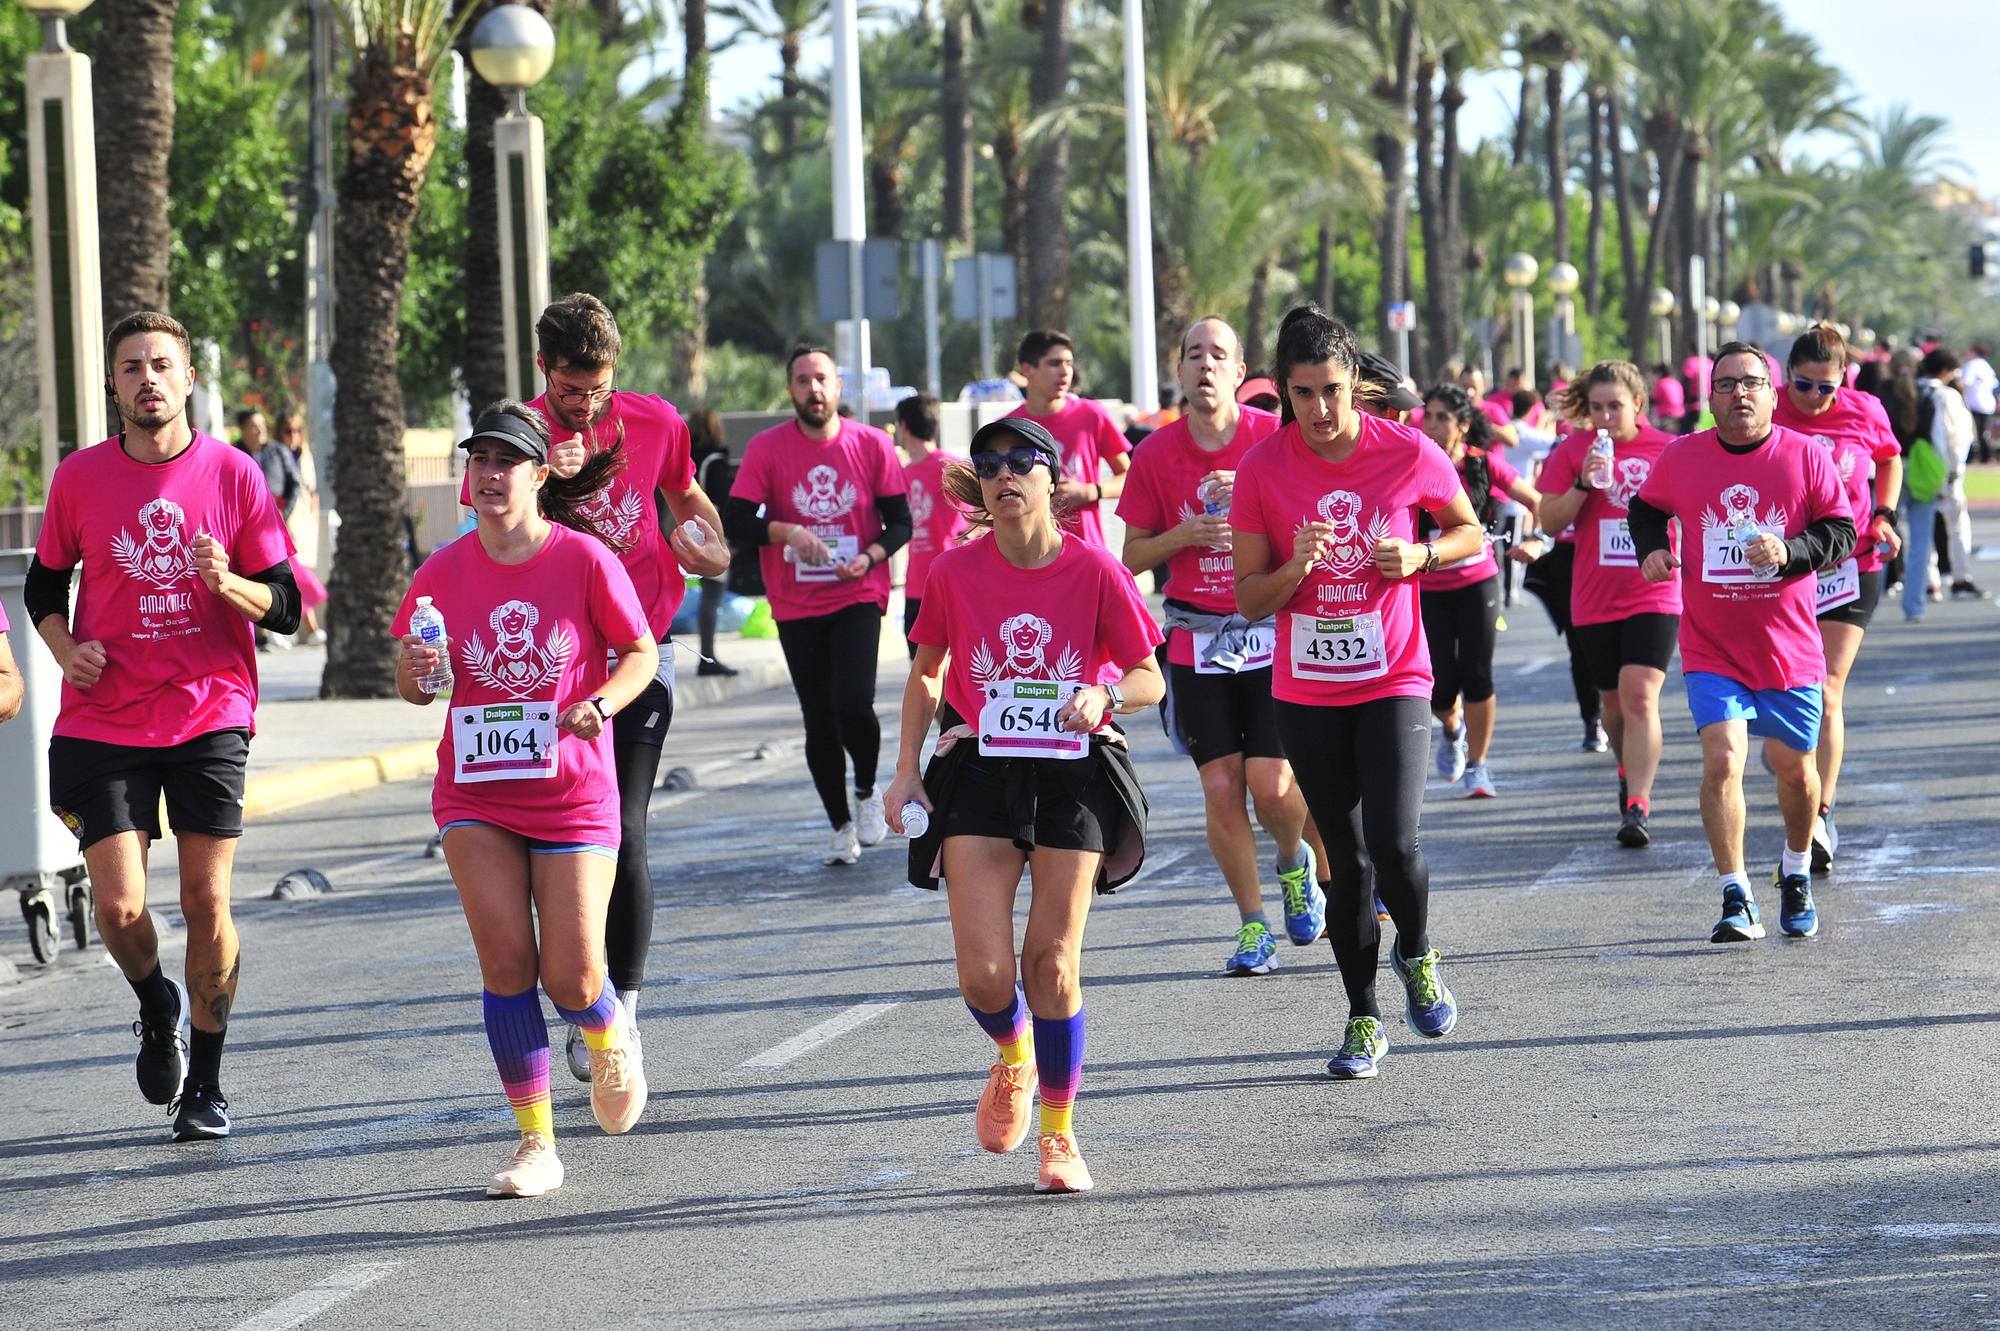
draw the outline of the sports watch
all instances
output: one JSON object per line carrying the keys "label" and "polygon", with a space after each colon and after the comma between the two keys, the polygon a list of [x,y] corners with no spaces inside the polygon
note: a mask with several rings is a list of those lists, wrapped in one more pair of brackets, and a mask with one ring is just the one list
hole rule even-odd
{"label": "sports watch", "polygon": [[1117,683],[1107,683],[1102,686],[1105,690],[1109,699],[1109,712],[1121,712],[1126,698]]}
{"label": "sports watch", "polygon": [[601,721],[608,722],[611,718],[611,711],[602,695],[591,696],[587,701],[599,712]]}

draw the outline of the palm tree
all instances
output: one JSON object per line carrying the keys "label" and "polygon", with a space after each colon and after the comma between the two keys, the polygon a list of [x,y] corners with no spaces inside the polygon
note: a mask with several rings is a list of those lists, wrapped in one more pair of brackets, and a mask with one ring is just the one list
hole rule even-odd
{"label": "palm tree", "polygon": [[[1064,216],[1069,174],[1069,132],[1059,121],[1043,135],[1027,177],[1025,258],[1026,318],[1031,327],[1063,327],[1069,319],[1069,236]],[[1031,100],[1036,113],[1047,115],[1067,94],[1070,66],[1068,0],[1041,0],[1034,23],[1028,6],[1023,6],[1023,23],[1040,32],[1040,58],[1029,77]]]}
{"label": "palm tree", "polygon": [[873,36],[863,42],[861,57],[862,118],[871,219],[868,232],[876,237],[900,237],[908,210],[907,177],[910,167],[934,149],[926,136],[939,103],[939,76],[929,71],[935,66],[935,33],[923,24]]}
{"label": "palm tree", "polygon": [[1329,16],[1350,24],[1369,42],[1375,54],[1375,69],[1370,88],[1381,113],[1371,140],[1381,177],[1383,207],[1378,228],[1379,275],[1378,310],[1380,336],[1385,345],[1394,336],[1387,326],[1387,305],[1407,299],[1409,291],[1409,262],[1408,135],[1414,118],[1420,36],[1415,4],[1407,0],[1337,0],[1329,5]]}
{"label": "palm tree", "polygon": [[943,6],[939,96],[943,165],[942,231],[947,245],[969,249],[973,241],[974,218],[971,95],[966,66],[972,41],[974,0],[948,0]]}
{"label": "palm tree", "polygon": [[347,104],[348,155],[339,190],[340,224],[336,231],[335,278],[339,292],[331,361],[336,377],[334,482],[342,507],[343,533],[330,580],[332,634],[322,693],[341,697],[388,697],[394,690],[393,654],[386,649],[387,634],[410,568],[402,543],[404,396],[397,373],[398,319],[409,263],[410,233],[439,130],[433,103],[434,77],[466,16],[454,20],[449,0],[357,0],[343,11],[353,60]]}
{"label": "palm tree", "polygon": [[175,24],[178,0],[105,0],[98,7],[101,51],[117,53],[116,77],[99,78],[94,89],[102,307],[106,326],[136,309],[168,310],[172,243],[169,207],[169,165],[174,129]]}
{"label": "palm tree", "polygon": [[[681,99],[673,113],[705,131],[709,119],[710,63],[707,34],[708,0],[683,0],[682,15],[684,57]],[[685,327],[675,329],[672,338],[676,363],[681,366],[688,395],[698,401],[707,398],[707,356],[709,291],[704,272],[698,272],[690,292],[691,318]]]}
{"label": "palm tree", "polygon": [[[733,32],[714,49],[723,51],[748,38],[776,44],[781,60],[779,118],[781,156],[788,158],[798,150],[801,141],[800,124],[807,89],[799,71],[804,42],[823,34],[829,26],[829,0],[725,0],[711,9],[714,17],[735,24]],[[863,17],[875,12],[873,6],[863,6]]]}

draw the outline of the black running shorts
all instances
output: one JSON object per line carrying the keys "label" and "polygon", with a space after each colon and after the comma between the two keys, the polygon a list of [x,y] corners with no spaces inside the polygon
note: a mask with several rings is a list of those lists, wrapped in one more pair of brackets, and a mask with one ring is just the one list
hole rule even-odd
{"label": "black running shorts", "polygon": [[156,840],[161,834],[159,811],[163,795],[173,831],[232,838],[241,836],[249,731],[240,728],[211,732],[168,747],[135,747],[64,736],[53,737],[49,751],[51,808],[86,848],[112,835],[137,830]]}
{"label": "black running shorts", "polygon": [[[1106,853],[1113,848],[1121,811],[1118,797],[1095,756],[1078,760],[1093,769],[1078,791],[1070,795],[1050,788],[1067,784],[1068,770],[1073,763],[1048,759],[992,758],[975,755],[967,757],[954,785],[945,823],[944,837],[973,836],[1009,839],[1021,850],[1041,848]],[[1010,764],[1040,764],[1047,780],[1039,790],[1022,795],[1022,774],[1013,775],[1014,792],[1010,792]],[[1024,844],[1015,832],[1024,822],[1009,817],[1009,796],[1032,801],[1032,844]]]}
{"label": "black running shorts", "polygon": [[1592,682],[1603,693],[1617,690],[1620,671],[1627,665],[1639,665],[1666,672],[1670,667],[1676,647],[1679,616],[1660,613],[1640,613],[1612,622],[1572,626],[1569,636],[1585,662]]}
{"label": "black running shorts", "polygon": [[1881,569],[1858,574],[1858,599],[1816,616],[1819,622],[1849,624],[1866,630],[1880,599],[1883,583],[1883,574]]}
{"label": "black running shorts", "polygon": [[1235,753],[1247,758],[1284,759],[1284,750],[1278,730],[1276,709],[1271,690],[1273,670],[1270,666],[1234,673],[1200,674],[1193,665],[1168,664],[1173,696],[1173,720],[1197,768]]}

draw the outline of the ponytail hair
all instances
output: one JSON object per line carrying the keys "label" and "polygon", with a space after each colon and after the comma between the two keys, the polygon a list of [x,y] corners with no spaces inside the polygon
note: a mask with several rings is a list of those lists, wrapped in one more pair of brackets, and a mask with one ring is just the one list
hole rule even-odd
{"label": "ponytail hair", "polygon": [[1807,364],[1828,363],[1837,370],[1844,369],[1850,358],[1849,345],[1834,325],[1823,321],[1811,325],[1795,339],[1787,356],[1787,371],[1793,371]]}
{"label": "ponytail hair", "polygon": [[1355,401],[1380,402],[1386,395],[1386,388],[1360,376],[1360,351],[1350,328],[1325,313],[1317,304],[1309,302],[1293,308],[1284,316],[1277,334],[1273,359],[1273,375],[1279,387],[1281,424],[1291,424],[1296,420],[1289,394],[1289,379],[1295,368],[1332,362],[1352,375]]}
{"label": "ponytail hair", "polygon": [[[624,470],[629,460],[623,450],[624,428],[621,420],[612,446],[591,456],[573,477],[563,478],[550,471],[537,496],[540,513],[550,521],[598,539],[616,553],[623,554],[636,543],[630,538],[621,538],[605,532],[581,512],[582,505],[603,491],[614,477]],[[553,438],[547,421],[539,411],[514,399],[498,401],[479,414],[504,414],[526,423],[543,443],[545,453]]]}
{"label": "ponytail hair", "polygon": [[1594,364],[1587,373],[1568,385],[1560,399],[1560,411],[1564,419],[1577,422],[1589,422],[1589,392],[1595,387],[1608,384],[1622,387],[1630,394],[1635,407],[1643,408],[1648,400],[1645,379],[1635,363],[1619,360],[1605,360]]}

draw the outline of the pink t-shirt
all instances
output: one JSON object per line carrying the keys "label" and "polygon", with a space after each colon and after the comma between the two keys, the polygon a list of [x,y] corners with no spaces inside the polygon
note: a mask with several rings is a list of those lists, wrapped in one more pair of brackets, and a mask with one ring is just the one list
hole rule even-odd
{"label": "pink t-shirt", "polygon": [[1512,394],[1505,390],[1496,390],[1478,404],[1481,411],[1492,425],[1502,428],[1512,427]]}
{"label": "pink t-shirt", "polygon": [[[690,431],[675,407],[660,396],[627,391],[613,392],[609,411],[590,430],[587,443],[594,455],[618,443],[621,426],[627,466],[581,509],[599,531],[632,544],[620,557],[648,614],[649,630],[662,642],[685,595],[685,579],[661,529],[658,491],[685,492],[694,485]],[[573,433],[553,417],[546,393],[528,404],[548,420],[557,443]],[[469,477],[461,485],[460,504],[470,507]]]}
{"label": "pink t-shirt", "polygon": [[[564,709],[599,692],[609,674],[608,653],[648,633],[645,611],[617,555],[595,538],[554,523],[542,548],[522,564],[500,564],[488,556],[476,530],[435,551],[417,571],[392,624],[395,635],[407,634],[418,596],[428,596],[444,618],[452,656],[453,688],[432,705],[445,710],[432,809],[439,827],[460,819],[492,823],[524,837],[618,847],[620,840],[620,811],[608,724],[595,740],[584,741],[554,726]],[[555,743],[552,764],[543,749],[521,744],[532,732]],[[461,769],[460,742],[469,746]]]}
{"label": "pink t-shirt", "polygon": [[1148,658],[1162,637],[1129,571],[1108,550],[1065,533],[1061,555],[1043,569],[1023,569],[1009,562],[991,536],[942,552],[932,564],[928,589],[909,639],[916,644],[944,647],[949,653],[944,690],[945,702],[966,722],[978,721],[984,684],[998,679],[1023,679],[1095,683],[1119,679],[1122,668]]}
{"label": "pink t-shirt", "polygon": [[[1648,584],[1641,573],[1627,524],[1629,505],[1649,477],[1662,451],[1672,442],[1668,434],[1642,423],[1634,439],[1613,444],[1612,483],[1605,489],[1587,491],[1573,525],[1584,538],[1576,541],[1576,564],[1571,586],[1571,620],[1578,626],[1614,622],[1642,613],[1681,614],[1682,596],[1678,581]],[[1537,481],[1542,494],[1557,495],[1569,490],[1583,470],[1596,430],[1576,431],[1556,443]]]}
{"label": "pink t-shirt", "polygon": [[1337,465],[1319,456],[1306,445],[1296,424],[1287,426],[1251,450],[1237,470],[1231,517],[1234,529],[1266,537],[1273,569],[1289,559],[1297,532],[1308,521],[1330,522],[1335,529],[1328,553],[1314,565],[1278,615],[1274,696],[1285,701],[1321,705],[1353,705],[1388,697],[1430,697],[1432,673],[1418,606],[1418,578],[1385,579],[1371,560],[1374,543],[1385,536],[1416,539],[1415,509],[1440,512],[1462,488],[1447,454],[1418,430],[1363,414],[1355,452]]}
{"label": "pink t-shirt", "polygon": [[937,449],[918,462],[903,466],[912,520],[904,587],[906,599],[921,599],[927,586],[928,569],[937,555],[952,546],[969,525],[966,515],[945,493],[942,477],[948,463],[964,460]]}
{"label": "pink t-shirt", "polygon": [[1664,376],[1655,383],[1651,396],[1654,421],[1662,426],[1677,427],[1677,423],[1686,413],[1685,396],[1683,387],[1679,380],[1671,376]]}
{"label": "pink t-shirt", "polygon": [[1746,522],[1787,539],[1797,536],[1810,521],[1849,514],[1828,450],[1806,435],[1776,426],[1766,442],[1747,454],[1730,454],[1712,429],[1674,439],[1661,453],[1638,497],[1680,520],[1685,537],[1681,574],[1684,608],[1678,637],[1685,670],[1717,673],[1755,690],[1786,689],[1820,682],[1824,676],[1824,652],[1814,613],[1819,582],[1813,571],[1778,579],[1760,578],[1743,560],[1735,527]]}
{"label": "pink t-shirt", "polygon": [[[839,562],[854,558],[874,541],[884,526],[875,498],[906,493],[903,467],[886,432],[843,417],[836,438],[824,441],[808,437],[794,420],[772,427],[749,440],[731,495],[766,507],[766,520],[805,525],[821,538]],[[833,563],[815,569],[785,558],[788,547],[771,542],[760,549],[761,566],[773,617],[779,621],[830,614],[851,605],[872,602],[885,611],[890,591],[890,571],[886,560],[861,579],[843,580],[835,576]]]}
{"label": "pink t-shirt", "polygon": [[1706,401],[1709,395],[1713,364],[1713,360],[1707,357],[1697,356],[1690,356],[1682,362],[1680,369],[1682,379],[1688,384],[1692,384],[1692,390],[1697,400]]}
{"label": "pink t-shirt", "polygon": [[4,633],[10,631],[11,626],[5,611],[4,604],[0,604],[0,633]]}
{"label": "pink t-shirt", "polygon": [[1879,398],[1844,388],[1835,393],[1826,411],[1811,417],[1795,410],[1786,391],[1780,391],[1773,423],[1812,436],[1830,450],[1857,529],[1858,543],[1855,556],[1858,572],[1880,571],[1884,564],[1867,532],[1876,506],[1873,483],[1876,464],[1900,456],[1900,448]]}
{"label": "pink t-shirt", "polygon": [[[1495,577],[1499,571],[1492,541],[1489,534],[1478,551],[1464,559],[1419,575],[1420,590],[1426,592],[1450,592]],[[1485,455],[1490,471],[1489,491],[1497,504],[1510,502],[1509,487],[1519,479],[1516,470],[1495,450]],[[1480,501],[1466,485],[1464,470],[1461,464],[1457,469],[1462,489],[1466,488],[1476,513]],[[1420,535],[1436,530],[1436,524],[1419,517],[1417,525]]]}
{"label": "pink t-shirt", "polygon": [[[1129,452],[1129,445],[1107,411],[1092,399],[1070,395],[1064,407],[1046,417],[1032,414],[1024,402],[1008,414],[1025,417],[1045,427],[1056,440],[1063,454],[1063,467],[1066,478],[1093,485],[1102,483],[1104,462]],[[1101,547],[1105,544],[1099,502],[1090,502],[1066,511],[1062,516],[1063,529]]]}
{"label": "pink t-shirt", "polygon": [[102,677],[86,691],[64,682],[53,734],[139,747],[167,747],[223,729],[253,729],[258,685],[252,624],[222,597],[209,591],[194,570],[192,545],[197,534],[210,533],[228,550],[231,570],[240,575],[258,574],[289,559],[295,549],[256,460],[220,440],[197,432],[190,446],[170,460],[150,465],[126,455],[119,436],[65,457],[52,478],[36,556],[51,570],[83,570],[70,631],[78,642],[102,641],[107,659]]}
{"label": "pink t-shirt", "polygon": [[[1117,511],[1131,527],[1160,534],[1205,511],[1197,490],[1202,478],[1214,471],[1234,471],[1251,447],[1279,429],[1278,414],[1245,405],[1231,440],[1215,453],[1204,450],[1195,440],[1184,417],[1150,434],[1134,452]],[[1233,559],[1227,548],[1189,547],[1176,551],[1169,559],[1168,597],[1206,613],[1227,615],[1236,613]],[[1193,666],[1192,636],[1184,629],[1168,633],[1168,661]]]}

